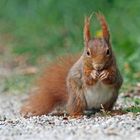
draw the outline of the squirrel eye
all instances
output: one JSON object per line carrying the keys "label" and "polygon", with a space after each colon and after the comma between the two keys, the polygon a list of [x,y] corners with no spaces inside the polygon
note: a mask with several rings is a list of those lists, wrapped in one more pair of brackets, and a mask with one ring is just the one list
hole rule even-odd
{"label": "squirrel eye", "polygon": [[90,56],[90,52],[88,51],[87,50],[87,55]]}
{"label": "squirrel eye", "polygon": [[107,49],[106,54],[107,55],[111,54],[110,53],[109,49]]}

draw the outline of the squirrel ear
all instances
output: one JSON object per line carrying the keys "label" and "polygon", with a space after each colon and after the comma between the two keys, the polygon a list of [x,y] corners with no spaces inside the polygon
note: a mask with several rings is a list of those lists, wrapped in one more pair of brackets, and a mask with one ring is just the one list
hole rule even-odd
{"label": "squirrel ear", "polygon": [[91,37],[90,36],[90,21],[91,17],[85,17],[84,30],[84,34],[83,32],[84,38],[84,43],[87,48],[88,46],[88,41],[89,41]]}
{"label": "squirrel ear", "polygon": [[102,28],[103,38],[109,43],[110,38],[110,34],[109,30],[105,17],[100,13],[96,13],[96,15],[98,19],[100,22]]}

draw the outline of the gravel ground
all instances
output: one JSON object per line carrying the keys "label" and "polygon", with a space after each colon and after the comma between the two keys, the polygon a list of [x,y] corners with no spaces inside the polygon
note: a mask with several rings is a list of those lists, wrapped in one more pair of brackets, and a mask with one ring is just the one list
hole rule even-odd
{"label": "gravel ground", "polygon": [[[34,117],[26,119],[22,118],[19,114],[19,109],[21,105],[21,103],[26,97],[22,95],[18,95],[0,94],[0,140],[65,140],[97,140],[95,139],[102,140],[112,140],[110,139],[117,140],[122,140],[120,139],[127,140],[139,140],[140,138],[140,114],[135,114],[130,113],[123,115],[117,115],[112,117],[110,116],[102,116],[98,114],[95,115],[89,118],[85,116],[79,119],[67,119],[63,117],[49,116]],[[121,95],[118,100],[117,105],[118,106],[120,107],[125,105],[126,106],[130,105],[130,101],[124,101],[124,100]]]}

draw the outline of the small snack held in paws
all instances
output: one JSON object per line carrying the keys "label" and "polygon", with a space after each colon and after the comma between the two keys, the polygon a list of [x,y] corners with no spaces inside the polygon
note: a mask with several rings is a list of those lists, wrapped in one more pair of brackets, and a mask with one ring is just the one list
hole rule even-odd
{"label": "small snack held in paws", "polygon": [[122,84],[122,77],[119,71],[114,54],[112,48],[110,38],[110,34],[108,26],[104,16],[100,14],[95,14],[100,22],[102,30],[102,37],[91,37],[90,32],[90,21],[91,17],[85,17],[84,34],[84,49],[83,53],[79,59],[72,57],[64,57],[63,59],[59,59],[47,68],[46,72],[42,76],[39,81],[39,88],[37,92],[29,98],[28,102],[22,107],[21,112],[23,116],[28,117],[36,115],[41,115],[50,113],[54,109],[59,106],[66,106],[67,113],[71,116],[77,116],[81,115],[88,110],[99,110],[103,106],[107,110],[111,110],[118,96],[119,90]]}

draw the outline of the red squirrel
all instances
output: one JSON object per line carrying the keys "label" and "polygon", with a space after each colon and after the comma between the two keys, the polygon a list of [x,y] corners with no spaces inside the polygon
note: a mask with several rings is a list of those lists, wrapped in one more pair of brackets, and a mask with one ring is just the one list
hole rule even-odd
{"label": "red squirrel", "polygon": [[76,116],[83,115],[85,110],[92,109],[99,109],[103,106],[105,110],[111,110],[118,97],[119,90],[121,87],[123,80],[117,65],[114,53],[113,54],[110,38],[110,34],[108,26],[104,16],[101,14],[96,14],[97,18],[100,22],[102,30],[102,37],[97,37],[91,38],[90,31],[90,21],[91,17],[86,17],[84,25],[84,49],[83,53],[80,57],[78,56],[68,56],[58,60],[54,62],[48,67],[43,75],[39,80],[39,88],[36,93],[30,96],[28,100],[21,109],[21,114],[25,117],[38,116],[52,112],[56,107],[61,106],[65,106],[67,111],[68,115],[72,116]]}

